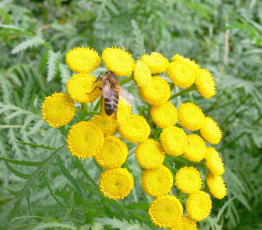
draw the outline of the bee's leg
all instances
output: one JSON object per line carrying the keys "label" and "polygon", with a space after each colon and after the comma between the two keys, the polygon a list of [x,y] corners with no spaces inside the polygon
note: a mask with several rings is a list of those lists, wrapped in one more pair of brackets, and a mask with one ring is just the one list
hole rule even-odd
{"label": "bee's leg", "polygon": [[95,86],[93,90],[89,93],[85,93],[87,94],[91,94],[92,93],[98,88],[102,91],[102,88],[99,86]]}
{"label": "bee's leg", "polygon": [[99,77],[103,74],[100,74],[94,82],[95,83],[102,80],[102,77]]}
{"label": "bee's leg", "polygon": [[117,110],[114,114],[116,120],[117,122]]}

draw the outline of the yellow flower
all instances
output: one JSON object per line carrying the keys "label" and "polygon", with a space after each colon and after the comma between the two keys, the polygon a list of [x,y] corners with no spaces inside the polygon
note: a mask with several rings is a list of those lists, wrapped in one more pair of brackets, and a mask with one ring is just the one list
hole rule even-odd
{"label": "yellow flower", "polygon": [[142,56],[141,60],[148,65],[152,74],[156,74],[165,72],[169,63],[168,59],[166,58],[161,54],[157,52],[153,52],[149,55],[147,54]]}
{"label": "yellow flower", "polygon": [[178,222],[179,222],[183,214],[183,208],[179,200],[174,196],[169,195],[166,195],[158,197],[150,204],[149,210],[149,214],[154,224],[160,227],[171,227],[177,223]]}
{"label": "yellow flower", "polygon": [[181,220],[175,225],[168,229],[171,230],[197,230],[197,226],[195,221],[194,221],[188,217],[184,216],[182,216]]}
{"label": "yellow flower", "polygon": [[94,124],[90,121],[83,121],[77,123],[71,127],[67,136],[67,145],[69,150],[72,154],[73,155],[83,159],[92,157],[96,155],[101,149],[103,145],[104,141],[104,137],[103,133],[100,128],[99,128]]}
{"label": "yellow flower", "polygon": [[170,89],[168,84],[165,80],[157,76],[152,78],[151,83],[148,87],[139,87],[139,94],[143,100],[150,104],[155,105],[159,105],[163,103],[169,99],[170,95]]}
{"label": "yellow flower", "polygon": [[160,196],[165,195],[169,192],[173,184],[173,178],[172,174],[168,168],[162,165],[158,168],[154,169],[150,169],[144,170],[142,176],[141,180],[143,189],[149,196],[156,197]]}
{"label": "yellow flower", "polygon": [[210,117],[206,117],[203,125],[200,129],[200,133],[203,138],[207,141],[212,144],[218,144],[220,141],[222,137],[222,132],[221,130],[214,119]]}
{"label": "yellow flower", "polygon": [[96,78],[95,77],[88,74],[77,74],[79,75],[74,75],[67,83],[67,90],[72,99],[77,102],[84,103],[94,102],[101,94],[101,90],[99,88],[93,89],[100,84],[99,82],[95,83]]}
{"label": "yellow flower", "polygon": [[210,214],[211,209],[212,205],[210,197],[208,194],[202,191],[199,191],[195,193],[190,195],[189,196],[186,202],[186,211],[189,217],[194,220],[196,221],[200,221],[208,217]]}
{"label": "yellow flower", "polygon": [[134,183],[133,177],[132,176],[128,171],[126,168],[117,168],[113,169],[109,169],[101,173],[101,176],[99,182],[99,188],[102,194],[106,197],[108,197],[115,200],[123,199],[129,195],[133,187]]}
{"label": "yellow flower", "polygon": [[136,156],[136,158],[138,162],[142,168],[150,169],[157,168],[161,166],[163,162],[165,157],[165,153],[160,143],[152,139],[149,139],[144,142],[140,143],[137,147],[135,152]]}
{"label": "yellow flower", "polygon": [[71,121],[75,115],[75,109],[74,102],[70,97],[70,96],[65,93],[55,93],[50,96],[46,97],[45,100],[42,105],[41,109],[42,113],[42,117],[51,127],[55,128],[60,127],[65,125]]}
{"label": "yellow flower", "polygon": [[205,69],[200,69],[197,74],[195,79],[195,83],[199,92],[203,97],[207,99],[215,95],[216,93],[215,82],[209,71]]}
{"label": "yellow flower", "polygon": [[176,174],[175,179],[175,184],[177,187],[179,189],[184,193],[192,194],[200,190],[201,189],[202,181],[200,174],[200,172],[195,168],[191,166],[192,167],[184,167],[179,169]]}
{"label": "yellow flower", "polygon": [[151,80],[152,78],[151,73],[149,67],[145,63],[141,61],[137,61],[136,65],[135,63],[134,73],[133,75],[135,80],[138,85],[138,86],[145,87],[149,86],[151,84]]}
{"label": "yellow flower", "polygon": [[222,175],[225,171],[224,165],[222,161],[222,159],[219,155],[219,153],[214,149],[216,148],[208,147],[206,151],[206,156],[205,158],[206,162],[206,166],[212,173],[213,174],[218,176]]}
{"label": "yellow flower", "polygon": [[186,149],[187,142],[188,142],[186,133],[180,128],[172,126],[165,128],[162,132],[160,136],[161,143],[166,153],[174,156],[178,156],[184,153]]}
{"label": "yellow flower", "polygon": [[120,76],[128,76],[133,72],[134,66],[134,60],[129,53],[124,50],[123,50],[120,48],[111,48],[107,47],[109,48],[104,49],[102,54],[102,58],[105,63],[106,68],[111,71]]}
{"label": "yellow flower", "polygon": [[95,157],[96,162],[102,167],[108,169],[120,167],[126,160],[128,153],[128,149],[125,143],[119,138],[114,136],[109,136],[109,135],[105,137],[105,139],[104,144],[102,148]]}
{"label": "yellow flower", "polygon": [[205,143],[201,137],[195,134],[189,134],[188,137],[188,144],[186,150],[184,154],[184,157],[191,161],[196,162],[198,162],[204,159],[206,151],[206,147]]}
{"label": "yellow flower", "polygon": [[178,113],[178,119],[181,125],[185,128],[192,131],[197,130],[198,130],[204,125],[205,117],[203,113],[199,107],[192,103],[188,102],[181,105],[180,105]]}
{"label": "yellow flower", "polygon": [[176,54],[172,57],[172,61],[181,61],[186,62],[193,68],[194,68],[195,71],[199,70],[200,67],[199,66],[195,61],[191,60],[188,58],[183,57],[182,55]]}
{"label": "yellow flower", "polygon": [[148,137],[150,133],[150,127],[146,120],[143,116],[135,115],[131,115],[125,122],[121,122],[119,125],[119,127],[118,131],[122,138],[123,138],[133,143],[135,143],[144,142]]}
{"label": "yellow flower", "polygon": [[125,122],[131,115],[131,106],[130,106],[126,104],[120,99],[119,102],[117,111],[117,115],[116,115],[118,123]]}
{"label": "yellow flower", "polygon": [[166,128],[166,127],[175,125],[177,122],[177,110],[174,105],[169,102],[164,102],[164,103],[158,106],[151,106],[150,113],[151,116],[153,120],[159,128]]}
{"label": "yellow flower", "polygon": [[217,176],[210,173],[209,172],[206,178],[207,184],[209,188],[210,193],[216,198],[218,199],[222,199],[227,195],[227,191],[226,187],[225,182],[221,176]]}
{"label": "yellow flower", "polygon": [[78,47],[71,50],[66,54],[66,64],[68,65],[69,69],[75,72],[82,73],[86,73],[86,74],[91,72],[100,66],[101,62],[101,59],[97,52],[97,51],[94,50],[86,47],[87,48],[82,47]]}
{"label": "yellow flower", "polygon": [[89,120],[91,121],[96,125],[103,131],[104,135],[112,135],[116,133],[117,132],[118,124],[114,117],[113,116],[109,116],[95,115]]}

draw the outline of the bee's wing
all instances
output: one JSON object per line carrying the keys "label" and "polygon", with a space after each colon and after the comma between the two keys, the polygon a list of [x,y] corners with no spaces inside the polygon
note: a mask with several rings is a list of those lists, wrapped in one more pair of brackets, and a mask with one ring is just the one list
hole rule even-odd
{"label": "bee's wing", "polygon": [[104,98],[106,98],[110,97],[110,86],[108,82],[106,80],[106,82],[103,87],[102,90],[102,94]]}
{"label": "bee's wing", "polygon": [[126,104],[130,106],[131,106],[131,100],[135,99],[133,98],[135,97],[124,89],[125,88],[120,87],[120,97],[121,97],[120,99]]}

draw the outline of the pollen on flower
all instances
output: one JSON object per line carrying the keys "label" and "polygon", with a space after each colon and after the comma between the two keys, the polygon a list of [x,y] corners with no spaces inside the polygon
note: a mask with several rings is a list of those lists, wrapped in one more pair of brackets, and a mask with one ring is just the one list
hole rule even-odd
{"label": "pollen on flower", "polygon": [[168,59],[166,58],[161,54],[157,52],[153,52],[149,55],[147,54],[142,56],[141,61],[142,61],[148,65],[152,74],[157,74],[165,72],[169,63]]}
{"label": "pollen on flower", "polygon": [[176,224],[170,228],[168,229],[171,230],[197,230],[197,226],[196,222],[189,218],[190,217],[182,216],[181,220]]}
{"label": "pollen on flower", "polygon": [[222,161],[222,159],[219,155],[219,154],[216,150],[216,149],[212,147],[208,147],[206,151],[206,155],[205,159],[206,163],[206,167],[210,170],[212,174],[219,176],[223,174],[225,171],[224,165]]}
{"label": "pollen on flower", "polygon": [[199,136],[195,134],[189,134],[188,137],[188,144],[185,152],[183,155],[185,158],[189,160],[194,162],[198,162],[204,159],[206,152],[206,146],[204,140]]}
{"label": "pollen on flower", "polygon": [[152,78],[151,73],[149,67],[145,63],[141,61],[137,61],[137,63],[135,65],[134,71],[134,75],[133,75],[135,80],[138,85],[138,86],[145,87],[149,86],[151,84],[151,80]]}
{"label": "pollen on flower", "polygon": [[227,194],[227,189],[225,183],[225,182],[221,176],[217,176],[210,173],[209,172],[206,178],[206,181],[209,188],[210,193],[216,198],[219,199],[223,199]]}
{"label": "pollen on flower", "polygon": [[204,69],[200,69],[197,74],[195,79],[195,83],[199,92],[204,98],[208,99],[216,94],[215,82],[211,74],[208,70]]}
{"label": "pollen on flower", "polygon": [[220,141],[222,137],[222,132],[221,130],[214,119],[210,117],[206,117],[203,125],[200,129],[200,133],[203,138],[207,141],[212,144],[218,144]]}
{"label": "pollen on flower", "polygon": [[118,124],[116,120],[113,116],[109,116],[95,115],[89,120],[91,121],[96,125],[103,131],[104,135],[112,135],[116,133],[117,132]]}

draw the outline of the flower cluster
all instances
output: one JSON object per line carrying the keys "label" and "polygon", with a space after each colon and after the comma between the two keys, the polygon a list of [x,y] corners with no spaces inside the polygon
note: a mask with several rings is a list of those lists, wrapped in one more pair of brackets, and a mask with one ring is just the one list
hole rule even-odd
{"label": "flower cluster", "polygon": [[[213,118],[205,116],[200,107],[191,102],[182,103],[177,110],[172,102],[176,97],[193,90],[197,90],[203,97],[207,99],[215,95],[215,83],[209,71],[201,68],[197,63],[178,54],[173,55],[171,62],[161,54],[156,52],[144,55],[136,62],[128,52],[119,48],[107,48],[103,50],[102,59],[106,68],[120,77],[130,77],[122,82],[134,80],[138,89],[138,93],[142,100],[148,104],[146,113],[132,114],[130,105],[125,104],[125,100],[114,101],[117,107],[113,115],[108,116],[105,111],[105,105],[102,93],[104,85],[91,72],[98,68],[102,62],[98,53],[93,49],[77,47],[66,54],[66,62],[70,70],[76,72],[67,83],[67,93],[56,93],[46,98],[42,106],[42,117],[53,128],[61,127],[69,123],[76,114],[75,103],[81,103],[82,109],[76,112],[83,112],[87,115],[82,120],[79,116],[74,119],[78,122],[71,126],[67,136],[67,146],[72,155],[84,159],[92,157],[104,170],[101,174],[99,181],[99,189],[104,196],[117,200],[123,199],[129,195],[134,185],[134,180],[125,163],[129,155],[134,152],[138,163],[142,169],[141,185],[146,194],[155,198],[150,205],[148,212],[155,225],[172,229],[197,229],[196,222],[201,221],[209,216],[212,205],[210,195],[202,190],[204,178],[209,189],[209,193],[218,199],[223,199],[227,192],[224,180],[221,176],[225,170],[221,157],[214,147],[207,147],[205,142],[215,145],[219,143],[222,137],[222,132]],[[188,166],[177,168],[170,168],[165,162],[166,155],[170,155],[174,161],[178,160],[202,166],[204,162],[208,172],[206,176],[202,179],[200,172],[196,167]],[[181,88],[187,88],[174,95],[172,93],[174,87]],[[91,111],[87,105],[96,101],[95,110]]]}

